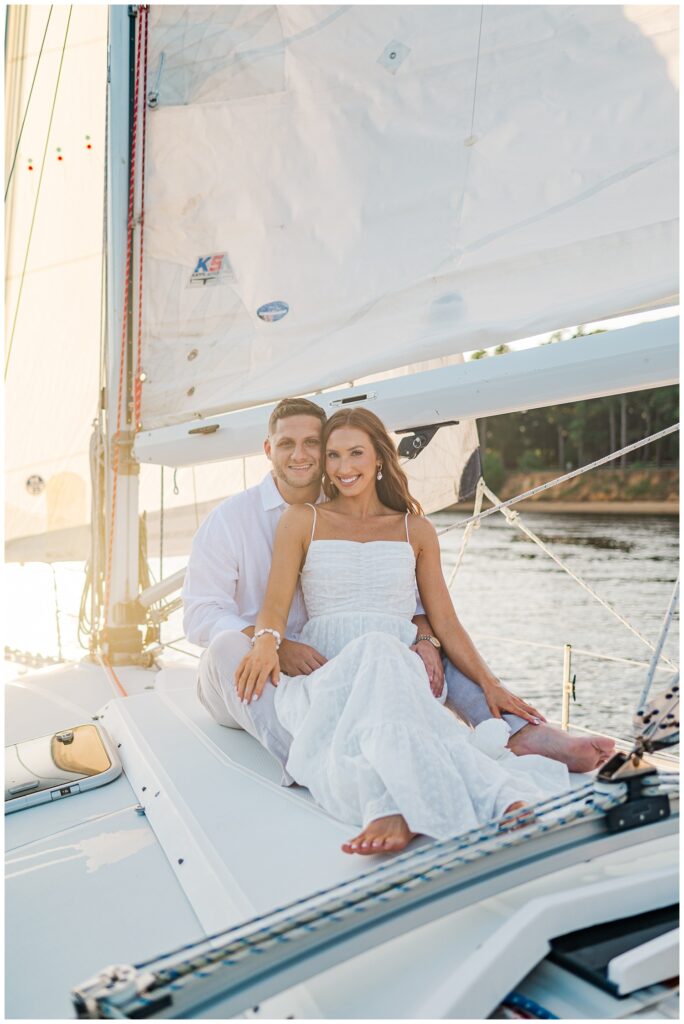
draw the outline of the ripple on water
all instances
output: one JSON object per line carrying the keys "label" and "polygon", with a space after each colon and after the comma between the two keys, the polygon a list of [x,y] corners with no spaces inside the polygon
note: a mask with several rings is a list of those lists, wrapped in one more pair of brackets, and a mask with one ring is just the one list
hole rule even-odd
{"label": "ripple on water", "polygon": [[[526,552],[525,546],[533,543],[512,529],[501,517],[491,516],[472,533],[463,562],[451,590],[457,612],[488,662],[505,682],[536,705],[546,716],[560,718],[563,656],[562,644],[649,664],[651,650],[538,549]],[[672,517],[622,517],[537,514],[524,520],[558,556],[654,644],[657,640],[677,573],[678,525]],[[647,667],[591,659],[576,653],[573,658],[577,701],[571,705],[571,722],[623,736],[631,736],[631,714],[645,681]],[[447,576],[455,563],[461,546],[462,532],[455,529],[441,537]],[[678,662],[677,626],[674,622],[663,653],[674,663]],[[432,519],[439,528],[463,518],[462,514],[442,514]],[[523,640],[555,645],[557,650],[506,642]],[[659,671],[653,687],[665,688],[670,672]]]}

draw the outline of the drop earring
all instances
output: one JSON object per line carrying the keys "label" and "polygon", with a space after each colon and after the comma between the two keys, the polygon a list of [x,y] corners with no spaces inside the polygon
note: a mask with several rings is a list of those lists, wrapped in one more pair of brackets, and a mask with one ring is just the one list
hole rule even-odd
{"label": "drop earring", "polygon": [[377,473],[376,478],[379,482],[383,478],[382,471],[382,465],[380,465],[379,464]]}

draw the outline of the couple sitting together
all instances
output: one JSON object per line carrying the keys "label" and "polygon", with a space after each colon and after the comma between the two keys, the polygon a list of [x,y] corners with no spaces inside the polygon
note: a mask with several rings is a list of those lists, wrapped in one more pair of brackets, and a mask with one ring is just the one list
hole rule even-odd
{"label": "couple sitting together", "polygon": [[591,771],[609,758],[614,743],[604,738],[576,738],[548,725],[535,709],[505,688],[483,660],[457,617],[443,576],[437,534],[410,493],[393,442],[379,418],[366,409],[341,410],[327,420],[322,408],[304,399],[285,399],[272,412],[264,448],[273,470],[260,484],[226,500],[210,513],[195,537],[184,586],[184,629],[189,640],[206,648],[199,665],[198,697],[221,725],[248,730],[281,763],[284,784],[304,785],[331,815],[362,830],[341,847],[347,853],[371,854],[401,850],[417,834],[444,839],[505,815],[515,825],[527,820],[527,805],[569,788],[568,771]]}

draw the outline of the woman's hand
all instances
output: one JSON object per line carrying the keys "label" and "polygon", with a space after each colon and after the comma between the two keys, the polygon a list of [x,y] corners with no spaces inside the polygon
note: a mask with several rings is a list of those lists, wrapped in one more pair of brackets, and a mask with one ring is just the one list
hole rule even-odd
{"label": "woman's hand", "polygon": [[538,725],[547,720],[536,709],[508,690],[496,679],[480,685],[484,694],[489,708],[493,717],[500,718],[503,713],[516,715],[534,724]]}
{"label": "woman's hand", "polygon": [[427,674],[431,691],[434,697],[438,699],[442,693],[444,682],[444,669],[440,653],[429,641],[423,640],[409,647],[421,657]]}
{"label": "woman's hand", "polygon": [[239,699],[244,703],[248,703],[259,698],[266,684],[270,679],[275,687],[279,684],[280,676],[280,667],[275,638],[269,634],[265,634],[257,639],[250,653],[245,656],[239,664],[235,674],[235,685]]}

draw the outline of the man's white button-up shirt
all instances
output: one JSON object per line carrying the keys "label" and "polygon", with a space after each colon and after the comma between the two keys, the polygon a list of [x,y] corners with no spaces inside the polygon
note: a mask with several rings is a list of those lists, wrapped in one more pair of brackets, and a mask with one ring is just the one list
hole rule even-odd
{"label": "man's white button-up shirt", "polygon": [[[209,514],[195,536],[183,587],[184,631],[189,641],[207,648],[216,635],[227,630],[241,631],[254,624],[265,595],[271,563],[275,531],[286,505],[270,472],[260,484],[225,500]],[[298,585],[288,618],[286,636],[291,639],[297,638],[307,619],[302,593]]]}

